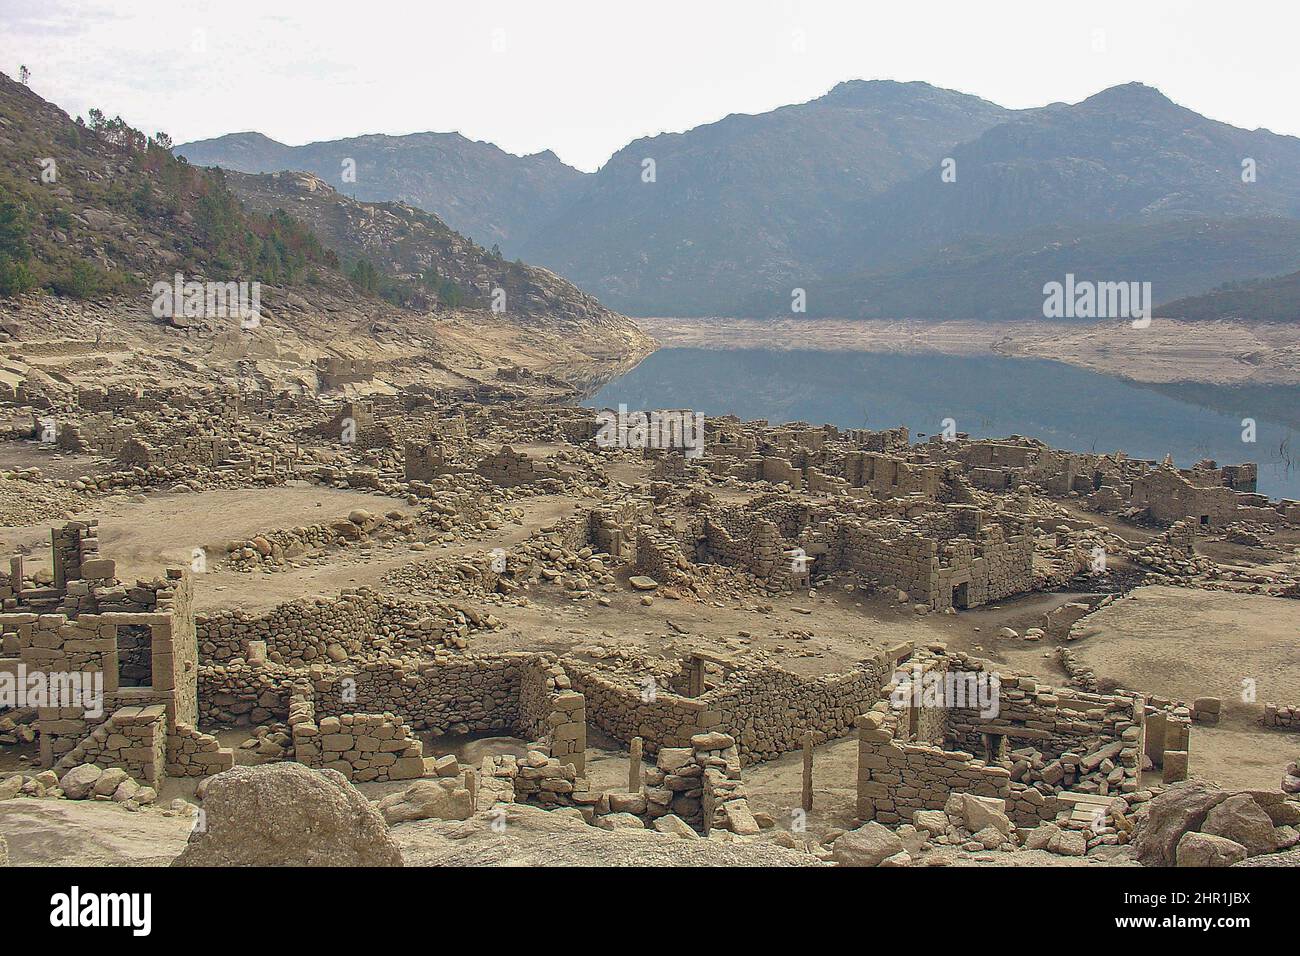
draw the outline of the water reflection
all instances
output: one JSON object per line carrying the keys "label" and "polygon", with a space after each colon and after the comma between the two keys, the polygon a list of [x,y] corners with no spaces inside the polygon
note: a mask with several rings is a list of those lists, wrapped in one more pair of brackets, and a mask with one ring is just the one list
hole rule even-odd
{"label": "water reflection", "polygon": [[[663,349],[624,376],[608,384],[587,403],[593,408],[625,404],[631,409],[686,408],[712,415],[734,414],[742,418],[836,424],[842,427],[883,428],[906,424],[915,438],[941,431],[944,418],[954,418],[957,429],[977,437],[1029,436],[1060,448],[1096,453],[1122,450],[1136,458],[1161,459],[1168,453],[1184,468],[1205,457],[1226,465],[1255,460],[1259,465],[1259,491],[1274,497],[1300,498],[1300,471],[1288,463],[1300,423],[1300,389],[1287,387],[1236,388],[1194,384],[1143,386],[1047,360],[815,351]],[[1243,418],[1255,419],[1255,443],[1243,442]]]}

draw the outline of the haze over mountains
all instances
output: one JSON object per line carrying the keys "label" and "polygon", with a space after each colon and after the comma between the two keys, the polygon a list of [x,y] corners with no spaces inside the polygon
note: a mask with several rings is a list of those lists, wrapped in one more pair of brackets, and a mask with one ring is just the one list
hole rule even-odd
{"label": "haze over mountains", "polygon": [[[793,289],[805,289],[811,316],[1010,319],[1041,317],[1043,284],[1071,273],[1098,281],[1149,281],[1157,303],[1195,297],[1221,284],[1300,271],[1300,138],[1243,130],[1203,117],[1139,83],[1107,89],[1079,103],[1011,111],[976,97],[919,83],[853,80],[811,102],[634,141],[591,175],[566,167],[549,152],[521,158],[450,133],[363,137],[293,148],[245,132],[176,148],[193,162],[253,172],[303,168],[359,199],[402,199],[429,210],[477,240],[557,271],[620,312],[643,315],[790,316]],[[341,182],[342,161],[356,159],[356,183]],[[1188,317],[1211,317],[1199,306]]]}

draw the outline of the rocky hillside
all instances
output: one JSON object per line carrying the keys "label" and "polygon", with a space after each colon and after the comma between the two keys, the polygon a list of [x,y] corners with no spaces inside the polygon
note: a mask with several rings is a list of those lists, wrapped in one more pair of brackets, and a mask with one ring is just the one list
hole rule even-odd
{"label": "rocky hillside", "polygon": [[[309,172],[350,195],[365,201],[403,201],[437,214],[454,229],[487,246],[498,244],[514,253],[521,238],[529,234],[566,204],[587,175],[566,165],[549,151],[523,157],[510,154],[492,144],[470,140],[457,133],[424,132],[402,136],[370,135],[291,147],[254,132],[242,132],[178,146],[176,152],[198,166],[217,166],[250,174],[293,170]],[[344,180],[344,162],[355,162],[355,179]]]}
{"label": "rocky hillside", "polygon": [[[292,177],[264,182],[193,166],[172,156],[165,135],[149,137],[93,110],[88,124],[74,120],[21,85],[0,74],[0,339],[18,368],[26,352],[70,357],[55,370],[48,361],[32,364],[31,373],[101,381],[205,381],[239,374],[270,387],[315,387],[315,360],[331,356],[375,362],[378,384],[408,380],[471,385],[494,378],[499,367],[519,366],[571,387],[587,388],[640,360],[654,344],[630,322],[547,272],[500,259],[456,234],[433,216],[399,206],[374,208],[342,198],[314,180]],[[178,273],[188,280],[258,282],[262,287],[261,323],[250,329],[226,318],[155,315],[153,285]],[[67,340],[79,340],[90,350],[108,349],[96,362],[78,361]],[[491,310],[491,289],[506,289],[505,311]],[[232,191],[229,180],[239,180],[246,203]]]}
{"label": "rocky hillside", "polygon": [[164,134],[150,137],[94,110],[88,123],[76,122],[24,86],[0,74],[0,295],[40,289],[75,298],[143,291],[157,278],[178,272],[224,280],[254,277],[265,282],[296,282],[312,268],[334,269],[338,262],[303,226],[280,215],[248,215],[224,186],[222,175],[174,160]]}
{"label": "rocky hillside", "polygon": [[504,309],[523,324],[589,334],[600,328],[617,335],[627,331],[627,321],[556,275],[487,250],[448,227],[439,217],[404,203],[365,203],[349,198],[310,173],[288,172],[257,175],[227,173],[226,182],[249,210],[269,214],[282,209],[307,226],[341,260],[345,271],[363,281],[367,266],[375,272],[374,284],[384,297],[417,308],[429,308],[441,303],[490,311],[494,288],[505,291]]}

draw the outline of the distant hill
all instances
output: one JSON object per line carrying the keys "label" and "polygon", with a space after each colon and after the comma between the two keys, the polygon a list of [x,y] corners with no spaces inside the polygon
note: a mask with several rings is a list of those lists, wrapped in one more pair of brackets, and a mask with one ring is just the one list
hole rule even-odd
{"label": "distant hill", "polygon": [[[615,154],[573,201],[522,244],[522,254],[567,276],[585,288],[635,314],[704,314],[732,312],[755,288],[792,283],[820,270],[825,250],[843,243],[854,228],[851,213],[866,197],[877,196],[1013,114],[979,98],[916,83],[854,81],[839,85],[821,98],[758,115],[737,115],[679,134],[665,134],[636,141]],[[653,160],[655,182],[642,181],[645,161]]]}
{"label": "distant hill", "polygon": [[[525,237],[569,201],[587,175],[566,165],[549,151],[523,157],[512,155],[492,144],[470,140],[458,133],[425,132],[401,136],[369,135],[291,147],[254,132],[242,132],[177,146],[174,151],[194,164],[250,173],[298,170],[309,172],[344,193],[364,201],[403,201],[440,216],[450,227],[489,247],[497,243],[513,255]],[[344,165],[347,160],[355,161],[355,181],[344,181]]]}
{"label": "distant hill", "polygon": [[1300,270],[1283,276],[1228,282],[1200,295],[1175,300],[1161,307],[1160,315],[1187,320],[1247,319],[1251,320],[1300,324]]}
{"label": "distant hill", "polygon": [[589,335],[602,327],[618,332],[627,329],[627,320],[602,306],[596,299],[548,271],[501,258],[451,229],[435,215],[402,203],[363,203],[341,194],[313,175],[297,172],[254,175],[227,172],[226,183],[249,209],[269,213],[281,208],[306,225],[341,259],[346,272],[364,282],[361,262],[375,269],[374,289],[395,302],[425,309],[440,301],[477,309],[491,309],[493,289],[503,289],[506,309],[521,322],[557,330],[568,324],[574,332]]}
{"label": "distant hill", "polygon": [[[1043,318],[1044,284],[1064,281],[1066,274],[1097,282],[1151,281],[1152,305],[1197,292],[1216,283],[1300,267],[1300,219],[1274,218],[1201,219],[1042,228],[1006,237],[972,237],[925,252],[902,265],[806,283],[808,314],[814,317],[1010,320]],[[786,289],[755,294],[739,306],[742,314],[768,316],[789,315],[790,295]],[[1156,315],[1171,316],[1164,308],[1156,308]]]}
{"label": "distant hill", "polygon": [[[1211,121],[1142,84],[1117,85],[1076,104],[1012,111],[975,97],[918,83],[852,81],[810,102],[639,140],[618,151],[596,175],[492,152],[499,165],[466,160],[496,149],[454,138],[446,160],[407,145],[385,152],[384,175],[358,176],[357,196],[408,200],[456,225],[456,204],[509,209],[492,215],[509,253],[549,267],[621,311],[646,316],[790,316],[792,289],[805,289],[808,316],[1010,319],[1040,315],[1043,284],[1070,273],[1099,281],[1149,281],[1157,303],[1196,295],[1224,283],[1300,270],[1300,139]],[[314,172],[302,153],[252,134],[239,134],[180,151],[223,165],[295,164]],[[331,183],[350,144],[413,138],[363,137],[305,148]],[[438,183],[416,199],[410,183]]]}

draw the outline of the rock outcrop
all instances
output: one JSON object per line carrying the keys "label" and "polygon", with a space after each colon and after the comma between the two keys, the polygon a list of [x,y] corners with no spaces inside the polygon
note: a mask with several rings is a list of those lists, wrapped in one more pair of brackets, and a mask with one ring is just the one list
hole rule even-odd
{"label": "rock outcrop", "polygon": [[176,866],[402,866],[402,856],[381,815],[340,773],[332,770],[314,771],[294,762],[260,767],[236,767],[210,778],[204,791],[202,811],[185,849],[172,865]]}

